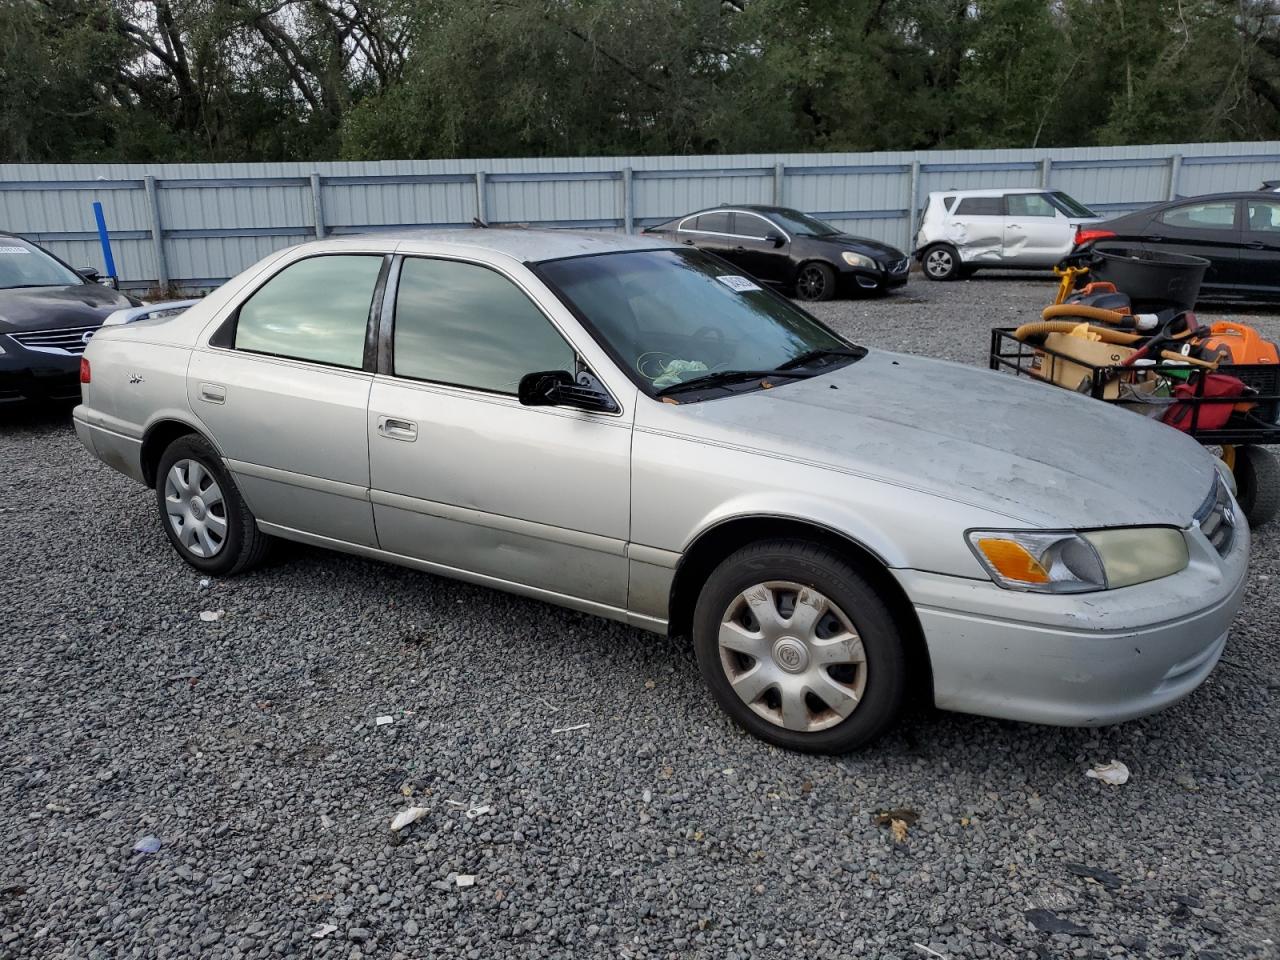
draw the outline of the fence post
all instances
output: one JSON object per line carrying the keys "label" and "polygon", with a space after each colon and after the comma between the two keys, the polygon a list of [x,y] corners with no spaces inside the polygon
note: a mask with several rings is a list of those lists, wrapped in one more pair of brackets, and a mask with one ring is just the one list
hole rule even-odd
{"label": "fence post", "polygon": [[622,196],[624,232],[629,235],[634,232],[634,206],[633,183],[633,168],[628,166],[622,169]]}
{"label": "fence post", "polygon": [[477,211],[476,216],[479,221],[484,224],[488,224],[486,189],[486,174],[482,169],[475,172],[476,194],[476,207]]}
{"label": "fence post", "polygon": [[921,167],[920,160],[913,160],[910,167],[908,206],[908,233],[906,245],[906,252],[910,254],[915,241],[915,237],[917,230],[917,212]]}
{"label": "fence post", "polygon": [[154,255],[156,263],[157,277],[157,285],[162,291],[168,289],[170,280],[168,273],[163,236],[160,210],[157,192],[156,177],[148,175],[143,178],[150,221]]}
{"label": "fence post", "polygon": [[322,199],[322,189],[321,178],[317,171],[310,174],[310,180],[314,220],[314,231],[316,239],[323,239],[326,234],[326,229],[323,212]]}
{"label": "fence post", "polygon": [[1041,162],[1040,185],[1042,189],[1049,189],[1053,161],[1051,157],[1044,157]]}
{"label": "fence post", "polygon": [[774,167],[773,198],[773,204],[776,206],[784,206],[784,195],[785,165],[781,162],[777,162]]}
{"label": "fence post", "polygon": [[1182,154],[1175,154],[1170,157],[1169,179],[1167,199],[1172,200],[1177,199],[1181,165],[1183,159]]}

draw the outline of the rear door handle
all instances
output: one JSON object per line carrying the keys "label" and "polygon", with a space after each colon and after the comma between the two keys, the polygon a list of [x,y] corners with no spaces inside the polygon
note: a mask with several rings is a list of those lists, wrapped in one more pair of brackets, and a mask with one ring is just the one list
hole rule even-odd
{"label": "rear door handle", "polygon": [[417,436],[417,425],[413,421],[385,416],[380,416],[378,420],[378,432],[387,438],[410,442],[415,441]]}
{"label": "rear door handle", "polygon": [[1161,236],[1155,235],[1150,235],[1144,238],[1144,239],[1151,242],[1161,242],[1165,239]]}
{"label": "rear door handle", "polygon": [[225,387],[219,384],[201,382],[199,385],[199,394],[202,401],[219,404],[224,404],[226,397],[226,392]]}
{"label": "rear door handle", "polygon": [[1267,244],[1257,241],[1251,241],[1245,245],[1250,249],[1259,250],[1268,248]]}

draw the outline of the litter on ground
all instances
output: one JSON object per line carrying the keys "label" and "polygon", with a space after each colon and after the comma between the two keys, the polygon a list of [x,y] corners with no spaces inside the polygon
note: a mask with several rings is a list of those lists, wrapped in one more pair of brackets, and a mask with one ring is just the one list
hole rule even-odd
{"label": "litter on ground", "polygon": [[412,807],[398,813],[391,822],[390,826],[391,832],[397,832],[409,825],[426,816],[429,811],[424,807]]}
{"label": "litter on ground", "polygon": [[583,723],[581,724],[565,727],[553,728],[550,732],[554,734],[574,731],[584,729],[589,727],[590,723]]}
{"label": "litter on ground", "polygon": [[152,854],[158,852],[161,848],[162,842],[159,838],[152,836],[147,836],[136,842],[133,848],[134,852],[146,854]]}
{"label": "litter on ground", "polygon": [[225,610],[220,609],[218,610],[205,610],[200,612],[199,617],[201,621],[209,623],[221,620],[225,615]]}
{"label": "litter on ground", "polygon": [[1087,771],[1085,775],[1111,785],[1122,785],[1128,781],[1130,776],[1129,770],[1123,762],[1113,759],[1110,763],[1097,765]]}

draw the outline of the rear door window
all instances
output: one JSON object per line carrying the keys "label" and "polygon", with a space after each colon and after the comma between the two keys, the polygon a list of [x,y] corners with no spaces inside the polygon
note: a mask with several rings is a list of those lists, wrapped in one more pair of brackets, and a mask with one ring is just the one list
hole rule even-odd
{"label": "rear door window", "polygon": [[384,258],[378,255],[337,255],[313,257],[295,262],[272,277],[240,307],[235,325],[234,349],[357,369],[363,366],[372,299]]}
{"label": "rear door window", "polygon": [[959,217],[972,216],[1003,216],[1003,204],[1001,196],[995,197],[965,197],[961,199],[955,211],[955,215]]}
{"label": "rear door window", "polygon": [[1159,222],[1175,227],[1198,230],[1232,230],[1236,227],[1237,205],[1235,201],[1214,201],[1180,205],[1164,210],[1158,216]]}
{"label": "rear door window", "polygon": [[717,212],[701,214],[698,218],[697,227],[698,231],[728,234],[733,233],[733,217],[732,213]]}

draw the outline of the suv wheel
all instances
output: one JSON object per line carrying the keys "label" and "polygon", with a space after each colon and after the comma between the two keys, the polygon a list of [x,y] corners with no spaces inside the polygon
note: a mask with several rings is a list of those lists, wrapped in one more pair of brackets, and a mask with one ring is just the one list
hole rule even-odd
{"label": "suv wheel", "polygon": [[958,276],[963,268],[961,260],[957,250],[949,244],[939,244],[930,248],[925,252],[922,262],[923,271],[926,277],[932,280],[944,281],[953,279]]}
{"label": "suv wheel", "polygon": [[896,719],[904,696],[906,669],[900,632],[887,607],[854,565],[824,546],[798,540],[778,540],[754,544],[737,551],[718,566],[703,587],[694,613],[693,640],[700,671],[720,706],[748,732],[780,747],[814,753],[841,753],[865,745],[883,733]]}
{"label": "suv wheel", "polygon": [[203,572],[218,575],[234,575],[259,562],[268,550],[270,538],[258,530],[256,520],[243,500],[216,452],[207,441],[197,435],[187,435],[174,440],[161,456],[156,473],[156,491],[159,516],[163,529],[177,552],[190,565]]}

